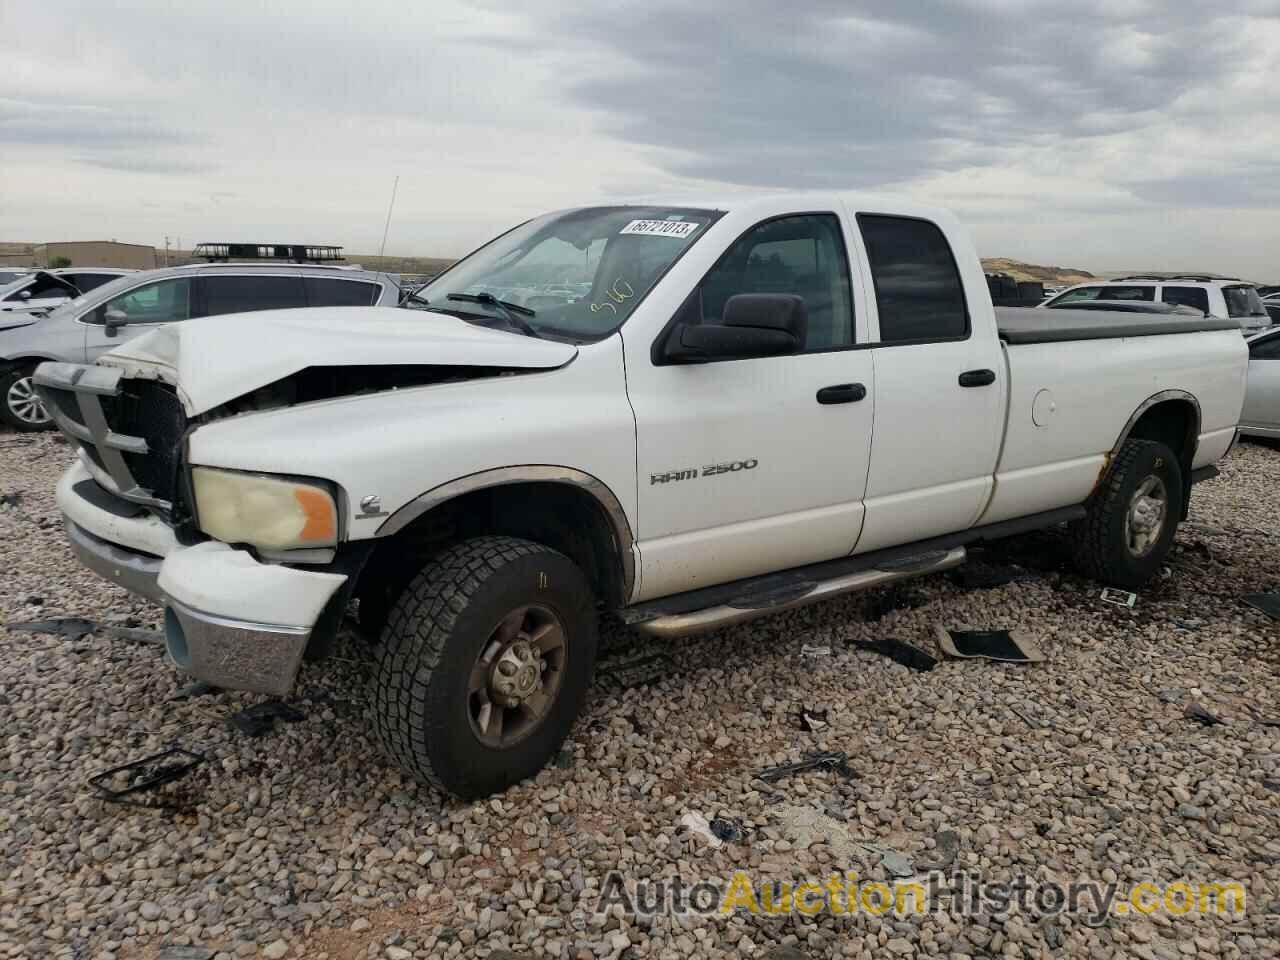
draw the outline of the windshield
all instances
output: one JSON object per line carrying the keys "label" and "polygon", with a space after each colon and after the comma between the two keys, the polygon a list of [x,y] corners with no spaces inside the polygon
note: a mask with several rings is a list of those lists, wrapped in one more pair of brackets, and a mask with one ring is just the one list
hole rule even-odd
{"label": "windshield", "polygon": [[1247,286],[1224,287],[1222,291],[1230,318],[1238,318],[1252,316],[1267,315],[1260,296],[1255,288]]}
{"label": "windshield", "polygon": [[[415,293],[417,301],[428,300],[431,309],[502,320],[505,315],[501,302],[521,308],[520,316],[536,334],[562,335],[577,340],[597,340],[618,329],[659,278],[722,214],[708,210],[676,207],[618,206],[583,208],[546,215],[530,221],[493,240]],[[462,295],[467,300],[450,300],[449,295]]]}

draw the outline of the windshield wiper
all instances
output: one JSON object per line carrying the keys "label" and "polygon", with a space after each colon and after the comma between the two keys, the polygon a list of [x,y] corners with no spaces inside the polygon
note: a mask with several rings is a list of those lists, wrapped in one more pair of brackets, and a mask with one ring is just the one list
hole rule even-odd
{"label": "windshield wiper", "polygon": [[523,316],[536,317],[536,311],[522,305],[509,301],[499,299],[489,292],[483,292],[478,294],[450,293],[446,295],[447,300],[477,303],[498,308],[511,327],[526,335],[537,338],[541,335]]}

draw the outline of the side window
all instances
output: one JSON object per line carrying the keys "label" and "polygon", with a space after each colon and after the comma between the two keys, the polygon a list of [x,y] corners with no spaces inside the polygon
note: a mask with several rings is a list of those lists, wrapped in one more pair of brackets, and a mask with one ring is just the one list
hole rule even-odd
{"label": "side window", "polygon": [[969,317],[960,275],[947,240],[937,225],[926,220],[878,215],[859,214],[858,222],[867,250],[878,305],[881,342],[963,339],[969,332]]}
{"label": "side window", "polygon": [[1150,302],[1154,300],[1154,286],[1110,286],[1103,289],[1098,299],[1111,301],[1120,300]]}
{"label": "side window", "polygon": [[852,299],[848,262],[838,218],[832,214],[813,214],[781,218],[757,225],[741,237],[700,284],[701,323],[719,323],[728,299],[739,293],[783,293],[800,295],[805,301],[807,315],[806,352],[850,346],[854,343]]}
{"label": "side window", "polygon": [[1050,302],[1049,306],[1054,307],[1076,302],[1097,300],[1104,287],[1091,286],[1093,287],[1083,287],[1067,291]]}
{"label": "side window", "polygon": [[379,291],[377,284],[367,282],[323,277],[308,277],[304,280],[308,306],[365,306],[374,304]]}
{"label": "side window", "polygon": [[108,312],[122,312],[132,324],[165,323],[185,320],[189,317],[190,289],[191,279],[183,277],[159,281],[139,287],[118,296],[99,306],[88,315],[82,318],[86,323],[103,324]]}
{"label": "side window", "polygon": [[199,277],[199,316],[215,316],[233,313],[302,307],[307,305],[302,278],[298,276],[213,275]]}
{"label": "side window", "polygon": [[[21,301],[29,299],[69,299],[74,295],[63,283],[51,278],[38,278],[21,289],[6,297],[6,301]],[[28,293],[30,297],[23,297],[22,293]]]}
{"label": "side window", "polygon": [[1275,336],[1250,344],[1250,359],[1265,360],[1280,360],[1280,336]]}
{"label": "side window", "polygon": [[1183,305],[1195,308],[1207,315],[1210,311],[1207,289],[1201,288],[1164,286],[1162,292],[1162,300],[1166,303]]}
{"label": "side window", "polygon": [[118,278],[114,275],[93,273],[84,273],[71,276],[70,280],[82,293],[86,293]]}

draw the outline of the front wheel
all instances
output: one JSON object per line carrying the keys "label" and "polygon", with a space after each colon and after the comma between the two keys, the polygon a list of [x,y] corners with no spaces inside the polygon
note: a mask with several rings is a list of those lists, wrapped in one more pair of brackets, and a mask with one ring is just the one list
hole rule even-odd
{"label": "front wheel", "polygon": [[1103,480],[1086,505],[1088,514],[1071,527],[1074,562],[1081,573],[1094,579],[1129,590],[1137,590],[1157,574],[1172,545],[1182,504],[1184,479],[1177,457],[1164,443],[1130,439],[1122,445]]}
{"label": "front wheel", "polygon": [[0,421],[20,431],[36,431],[50,429],[53,424],[34,388],[34,365],[28,364],[0,371]]}
{"label": "front wheel", "polygon": [[597,629],[594,599],[583,572],[565,555],[533,542],[505,537],[482,537],[453,546],[430,560],[394,601],[374,657],[372,696],[377,734],[387,752],[408,774],[463,798],[483,797],[537,773],[559,748],[582,707],[595,664]]}

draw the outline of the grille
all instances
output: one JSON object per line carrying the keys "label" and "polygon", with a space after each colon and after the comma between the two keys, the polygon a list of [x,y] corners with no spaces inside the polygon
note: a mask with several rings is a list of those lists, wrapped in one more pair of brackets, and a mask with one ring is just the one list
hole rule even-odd
{"label": "grille", "polygon": [[101,482],[109,480],[114,492],[124,499],[164,510],[172,509],[177,482],[181,441],[188,422],[172,386],[152,381],[124,378],[121,370],[106,367],[47,362],[37,369],[34,380],[45,406],[61,430],[85,452]]}

